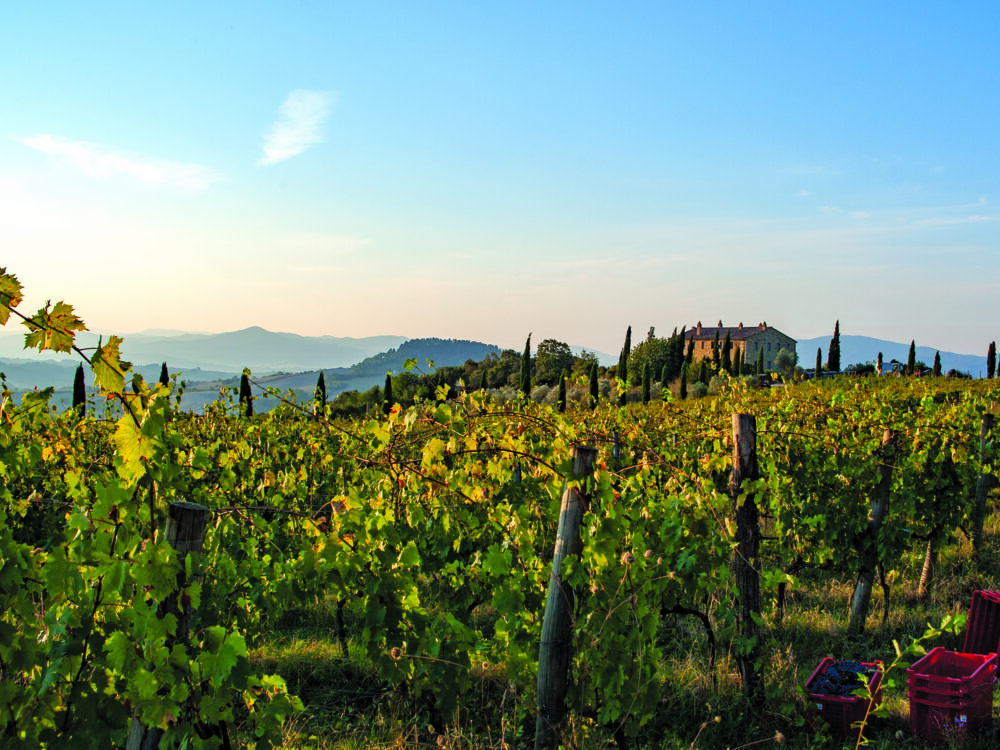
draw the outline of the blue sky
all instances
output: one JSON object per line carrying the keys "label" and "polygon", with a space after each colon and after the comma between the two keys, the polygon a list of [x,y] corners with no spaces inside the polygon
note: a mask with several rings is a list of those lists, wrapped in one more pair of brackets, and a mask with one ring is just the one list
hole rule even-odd
{"label": "blue sky", "polygon": [[4,4],[0,12],[0,236],[6,249],[0,262],[19,276],[34,307],[50,298],[71,301],[91,328],[127,333],[150,328],[219,331],[255,325],[305,334],[467,337],[520,349],[528,332],[615,353],[629,324],[641,335],[699,321],[768,323],[799,339],[830,333],[837,318],[842,331],[978,354],[1000,333],[995,311],[1000,300],[998,92],[1000,6],[990,3],[334,3],[80,3]]}

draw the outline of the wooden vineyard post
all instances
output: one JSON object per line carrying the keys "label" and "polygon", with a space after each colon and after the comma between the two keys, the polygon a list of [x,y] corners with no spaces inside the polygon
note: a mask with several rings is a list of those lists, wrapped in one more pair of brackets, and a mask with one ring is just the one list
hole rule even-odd
{"label": "wooden vineyard post", "polygon": [[848,630],[852,633],[859,634],[863,633],[869,609],[874,577],[878,563],[878,535],[883,522],[888,512],[892,479],[892,470],[891,461],[894,451],[895,438],[892,430],[886,429],[883,435],[881,450],[882,459],[878,468],[880,479],[876,491],[876,496],[872,503],[868,528],[860,546],[861,563],[858,579],[852,599]]}
{"label": "wooden vineyard post", "polygon": [[[980,556],[982,532],[985,520],[986,502],[992,479],[991,475],[981,469],[977,478],[973,517],[973,541],[974,553],[977,560]],[[994,415],[988,412],[983,415],[981,422],[979,455],[981,467],[986,461],[986,446],[991,434],[994,422]]]}
{"label": "wooden vineyard post", "polygon": [[733,567],[739,599],[739,625],[742,644],[737,647],[737,663],[746,696],[755,707],[763,703],[763,684],[760,665],[760,636],[758,622],[761,616],[760,562],[759,555],[761,536],[758,510],[753,492],[742,493],[742,482],[756,480],[759,475],[756,447],[756,420],[750,414],[732,414],[733,441],[732,472],[730,480],[731,507],[736,519],[736,548],[734,554]]}
{"label": "wooden vineyard post", "polygon": [[[537,687],[535,749],[554,748],[558,744],[554,730],[563,719],[568,670],[572,655],[572,614],[574,593],[563,586],[560,577],[563,562],[568,555],[579,555],[582,549],[580,527],[586,507],[585,496],[568,481],[562,497],[555,550],[548,588],[540,645]],[[592,472],[597,456],[597,449],[575,445],[572,449],[573,468],[570,480],[580,480]]]}
{"label": "wooden vineyard post", "polygon": [[[183,561],[188,552],[198,552],[202,548],[209,509],[198,504],[183,502],[173,502],[169,504],[165,535],[166,540],[176,552],[179,560]],[[169,651],[176,642],[186,642],[192,613],[190,605],[181,605],[176,592],[159,604],[158,616],[162,618],[168,613],[174,614],[178,622],[175,637],[167,639],[166,647]],[[157,727],[150,727],[143,724],[140,717],[133,713],[125,750],[153,750],[158,747],[163,731]],[[178,589],[188,585],[183,566],[178,574]]]}

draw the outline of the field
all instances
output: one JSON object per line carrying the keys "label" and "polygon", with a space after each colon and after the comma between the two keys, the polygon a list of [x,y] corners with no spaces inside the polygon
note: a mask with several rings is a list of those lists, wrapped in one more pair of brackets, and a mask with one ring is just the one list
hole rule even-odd
{"label": "field", "polygon": [[[294,403],[248,418],[235,403],[217,403],[198,417],[181,412],[169,384],[115,390],[102,416],[55,413],[42,392],[3,406],[0,457],[3,473],[0,667],[5,747],[124,747],[129,729],[163,736],[160,747],[532,747],[536,732],[536,684],[540,659],[564,658],[565,716],[552,706],[549,742],[571,747],[718,748],[782,742],[793,748],[841,746],[805,723],[804,681],[824,656],[894,662],[894,643],[962,648],[962,623],[933,632],[947,617],[964,612],[974,589],[998,589],[996,494],[986,495],[996,448],[980,431],[998,396],[993,381],[843,379],[760,392],[735,382],[713,398],[558,411],[523,399],[500,404],[479,393],[434,399],[367,420],[336,421]],[[897,662],[888,676],[884,716],[871,716],[864,738],[879,747],[921,747],[909,738],[904,670]],[[550,578],[563,495],[583,503],[579,546]],[[180,555],[167,515],[177,501],[204,508],[200,550]],[[734,414],[752,415],[755,459],[734,482]],[[547,591],[552,582],[569,621],[569,637],[542,646]],[[592,467],[573,473],[574,445],[597,449]],[[993,747],[995,732],[966,746]]]}
{"label": "field", "polygon": [[[76,353],[90,365],[101,395],[61,413],[48,388],[15,402],[5,385],[0,394],[0,728],[4,748],[453,747],[700,748],[763,745],[920,747],[908,738],[904,668],[929,646],[962,647],[964,611],[975,589],[999,589],[995,439],[996,382],[935,378],[841,378],[761,391],[722,375],[712,398],[677,399],[666,389],[651,403],[620,405],[597,396],[570,409],[450,387],[362,419],[335,419],[322,399],[302,406],[289,394],[277,408],[255,417],[248,380],[197,415],[182,409],[183,388],[165,378],[147,385],[120,356],[117,336],[86,352],[74,344],[83,324],[62,301],[23,316],[18,279],[0,269],[0,325],[17,316],[28,329],[25,347]],[[885,664],[885,703],[836,740],[810,714],[815,702],[802,690],[808,676],[825,656]],[[985,720],[967,747],[994,747],[997,731]]]}

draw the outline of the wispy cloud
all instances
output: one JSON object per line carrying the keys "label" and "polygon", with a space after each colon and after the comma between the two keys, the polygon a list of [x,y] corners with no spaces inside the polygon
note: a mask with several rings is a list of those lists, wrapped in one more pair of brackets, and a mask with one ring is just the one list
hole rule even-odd
{"label": "wispy cloud", "polygon": [[258,164],[265,165],[279,162],[301,153],[310,146],[323,141],[321,128],[329,116],[334,100],[334,93],[308,90],[293,90],[288,95],[279,110],[280,116],[271,129],[265,140],[263,147],[264,155],[259,159]]}
{"label": "wispy cloud", "polygon": [[985,215],[970,215],[968,216],[962,216],[948,217],[938,216],[922,219],[914,222],[914,226],[942,226],[966,224],[971,224],[996,221],[996,217]]}
{"label": "wispy cloud", "polygon": [[15,140],[24,145],[50,155],[91,177],[106,179],[119,176],[125,176],[153,186],[170,186],[186,189],[201,190],[223,178],[221,174],[207,167],[196,164],[174,162],[117,150],[103,145],[46,134],[40,134]]}

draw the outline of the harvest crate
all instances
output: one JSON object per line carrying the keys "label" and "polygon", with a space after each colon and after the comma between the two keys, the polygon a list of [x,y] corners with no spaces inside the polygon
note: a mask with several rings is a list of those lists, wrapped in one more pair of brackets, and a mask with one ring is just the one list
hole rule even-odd
{"label": "harvest crate", "polygon": [[981,698],[984,692],[992,693],[997,680],[996,676],[990,681],[979,685],[968,690],[951,691],[947,690],[933,690],[914,687],[907,682],[909,689],[908,696],[921,700],[943,705],[956,706]]}
{"label": "harvest crate", "polygon": [[931,699],[926,692],[923,697],[918,697],[913,690],[909,691],[911,733],[916,738],[935,743],[950,743],[961,744],[969,737],[990,726],[992,717],[993,682],[985,684],[977,691],[960,698],[956,696],[935,696],[944,700]]}
{"label": "harvest crate", "polygon": [[1000,591],[986,591],[978,590],[973,592],[969,614],[965,642],[963,648],[963,653],[986,654],[997,653],[1000,649]]}
{"label": "harvest crate", "polygon": [[[817,719],[821,719],[829,725],[832,737],[839,739],[855,739],[859,731],[853,725],[864,720],[869,713],[881,703],[883,692],[881,685],[884,669],[883,662],[877,661],[872,663],[859,663],[863,667],[874,667],[875,671],[869,680],[868,687],[872,700],[856,696],[840,696],[809,692],[809,696],[812,704],[807,714],[811,725],[815,727]],[[823,659],[805,684],[808,692],[818,678],[836,660],[830,657]]]}
{"label": "harvest crate", "polygon": [[996,673],[997,653],[981,654],[948,651],[941,646],[933,649],[906,670],[909,677],[907,684],[911,689],[938,691],[948,693],[969,693],[984,684],[992,684]]}

